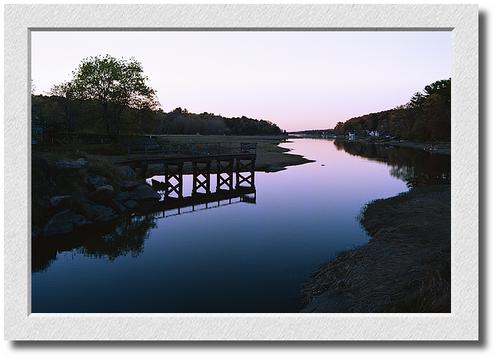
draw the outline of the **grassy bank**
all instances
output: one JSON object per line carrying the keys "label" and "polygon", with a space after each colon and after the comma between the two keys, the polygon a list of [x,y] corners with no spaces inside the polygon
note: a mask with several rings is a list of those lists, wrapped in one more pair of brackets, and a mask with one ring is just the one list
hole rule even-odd
{"label": "grassy bank", "polygon": [[450,312],[450,210],[451,202],[449,186],[436,186],[416,189],[388,199],[377,200],[367,205],[359,219],[372,239],[365,245],[338,255],[333,261],[322,266],[314,275],[303,291],[307,303],[303,312]]}

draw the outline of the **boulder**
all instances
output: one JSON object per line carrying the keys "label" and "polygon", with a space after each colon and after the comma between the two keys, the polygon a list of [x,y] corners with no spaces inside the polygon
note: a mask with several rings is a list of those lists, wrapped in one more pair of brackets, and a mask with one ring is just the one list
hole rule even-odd
{"label": "boulder", "polygon": [[120,166],[116,169],[118,169],[118,171],[123,178],[131,179],[135,179],[136,178],[136,174],[134,170],[129,166]]}
{"label": "boulder", "polygon": [[129,192],[118,192],[114,197],[115,200],[121,202],[123,202],[129,199],[130,199],[131,193]]}
{"label": "boulder", "polygon": [[72,196],[70,195],[60,195],[58,196],[54,196],[49,199],[50,206],[53,208],[64,208],[66,209],[71,208],[72,202]]}
{"label": "boulder", "polygon": [[109,222],[114,220],[118,218],[118,216],[114,210],[112,208],[100,205],[94,204],[92,207],[95,216],[92,220],[95,222]]}
{"label": "boulder", "polygon": [[138,186],[131,192],[131,194],[130,198],[137,201],[154,200],[158,200],[161,198],[159,194],[147,184],[143,184]]}
{"label": "boulder", "polygon": [[97,188],[95,192],[92,193],[91,198],[98,203],[107,204],[111,201],[114,195],[114,188],[110,185],[105,185]]}
{"label": "boulder", "polygon": [[70,233],[76,229],[88,223],[87,221],[82,215],[76,214],[69,210],[65,210],[60,212],[53,216],[45,226],[43,232],[43,236],[48,237],[62,235]]}
{"label": "boulder", "polygon": [[78,211],[88,219],[94,222],[106,222],[111,221],[117,218],[118,216],[112,208],[94,203],[86,199],[82,199],[78,204]]}
{"label": "boulder", "polygon": [[56,169],[61,170],[79,170],[87,167],[88,165],[88,161],[85,161],[87,160],[80,158],[82,159],[72,160],[60,160],[55,162],[55,165]]}
{"label": "boulder", "polygon": [[114,189],[112,185],[102,185],[104,186],[100,186],[97,188],[96,189],[97,192],[108,193],[113,193],[114,191]]}
{"label": "boulder", "polygon": [[140,180],[124,180],[126,181],[122,181],[119,183],[119,187],[123,190],[127,191],[132,190],[138,186],[144,184],[145,184],[145,182]]}
{"label": "boulder", "polygon": [[118,213],[124,213],[128,210],[126,206],[125,206],[120,202],[115,199],[112,199],[110,204],[113,210],[114,210]]}
{"label": "boulder", "polygon": [[105,186],[110,184],[110,182],[106,177],[98,175],[89,175],[87,178],[87,182],[94,191],[100,187]]}
{"label": "boulder", "polygon": [[135,210],[139,208],[140,204],[135,200],[130,200],[132,199],[128,200],[123,204],[127,207],[127,208],[131,210]]}

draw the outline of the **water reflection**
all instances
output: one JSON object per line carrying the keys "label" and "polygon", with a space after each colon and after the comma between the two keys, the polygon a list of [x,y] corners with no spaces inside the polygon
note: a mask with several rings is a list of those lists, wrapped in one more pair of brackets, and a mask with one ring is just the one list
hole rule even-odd
{"label": "water reflection", "polygon": [[[300,309],[302,286],[317,268],[340,252],[365,243],[370,239],[357,221],[357,216],[365,204],[375,199],[391,197],[408,189],[404,181],[416,184],[449,180],[449,157],[431,155],[420,150],[387,148],[371,145],[334,143],[328,140],[298,139],[289,144],[292,152],[317,161],[274,173],[257,173],[258,190],[256,206],[256,193],[236,194],[224,193],[235,197],[223,199],[208,199],[212,194],[192,198],[196,203],[180,207],[181,200],[170,199],[154,211],[122,220],[100,234],[86,233],[77,240],[73,238],[49,244],[49,248],[33,247],[32,312],[98,312],[109,313],[124,312],[167,313],[222,312],[296,312]],[[192,194],[192,175],[184,175],[184,198]]]}
{"label": "water reflection", "polygon": [[[91,257],[113,261],[118,257],[129,254],[137,258],[144,250],[144,242],[149,236],[152,229],[156,228],[156,223],[160,219],[213,209],[235,204],[242,202],[252,204],[256,204],[256,189],[242,187],[231,191],[222,190],[211,193],[180,199],[162,197],[162,201],[157,204],[152,212],[147,214],[134,214],[120,219],[103,227],[82,233],[76,233],[56,239],[50,239],[42,243],[34,241],[32,249],[32,272],[38,272],[46,270],[55,259],[60,252],[78,249],[78,253]],[[164,195],[164,191],[158,192]]]}
{"label": "water reflection", "polygon": [[133,256],[138,256],[143,250],[144,240],[148,237],[150,232],[156,225],[156,218],[154,214],[149,214],[145,215],[136,215],[124,217],[114,222],[100,228],[85,231],[54,239],[50,239],[34,241],[32,245],[32,272],[38,272],[46,270],[56,258],[58,253],[75,249],[80,253],[90,257],[103,258],[109,261],[113,261],[118,257],[129,253]]}
{"label": "water reflection", "polygon": [[[250,204],[256,204],[256,188],[240,188],[229,191],[220,190],[207,194],[199,194],[193,197],[186,197],[181,199],[164,197],[164,190],[157,190],[162,195],[160,203],[147,214],[135,214],[131,216],[124,217],[117,221],[99,229],[71,235],[63,238],[41,243],[34,242],[32,252],[32,272],[45,271],[56,258],[58,253],[78,249],[78,252],[86,256],[105,259],[110,261],[127,254],[137,256],[142,253],[145,240],[156,226],[156,222],[160,219],[223,207],[242,202]],[[348,142],[334,140],[335,147],[340,151],[344,151],[348,154],[388,164],[390,168],[390,175],[405,182],[409,188],[424,186],[450,183],[450,157],[446,155],[433,154],[423,151],[400,147],[388,146],[370,143]],[[148,180],[151,184],[155,181],[164,181],[164,177],[156,176]],[[186,185],[186,192],[192,190]]]}
{"label": "water reflection", "polygon": [[450,184],[451,180],[450,171],[450,156],[440,154],[436,154],[405,147],[397,147],[378,144],[358,142],[348,142],[337,140],[333,141],[338,150],[343,150],[351,155],[358,156],[389,164],[391,175],[404,181],[409,188],[432,185]]}

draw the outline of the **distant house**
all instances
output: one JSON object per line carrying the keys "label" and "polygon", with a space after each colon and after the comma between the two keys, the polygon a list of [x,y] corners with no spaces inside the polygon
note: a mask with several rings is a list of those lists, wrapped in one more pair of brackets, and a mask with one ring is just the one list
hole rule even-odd
{"label": "distant house", "polygon": [[367,132],[367,136],[372,137],[379,137],[379,132],[377,131],[365,131]]}
{"label": "distant house", "polygon": [[354,133],[348,132],[347,137],[346,136],[347,140],[352,141],[354,141],[356,137],[356,134]]}

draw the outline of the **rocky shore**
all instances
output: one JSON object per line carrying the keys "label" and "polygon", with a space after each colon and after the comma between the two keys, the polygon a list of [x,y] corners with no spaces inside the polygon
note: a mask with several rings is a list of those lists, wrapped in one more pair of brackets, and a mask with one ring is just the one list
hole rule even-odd
{"label": "rocky shore", "polygon": [[155,203],[160,199],[160,195],[142,179],[138,179],[132,169],[124,166],[118,167],[99,159],[78,158],[74,159],[63,158],[53,159],[34,154],[32,161],[32,236],[35,241],[46,238],[55,238],[79,231],[94,229],[108,225],[123,215],[140,210]]}
{"label": "rocky shore", "polygon": [[[113,165],[120,160],[126,159],[130,156],[75,153],[66,149],[67,152],[58,153],[54,151],[42,152],[33,152],[32,163],[32,238],[36,239],[60,237],[82,230],[99,228],[113,222],[123,215],[138,211],[146,212],[156,208],[160,195],[142,179],[137,178],[135,173],[130,167]],[[261,137],[203,136],[198,138],[194,136],[164,136],[160,139],[171,144],[205,142],[231,143],[236,142],[257,142],[257,160],[255,166],[257,171],[273,172],[283,170],[287,166],[298,165],[312,161],[299,155],[287,154],[289,150],[278,145],[286,140],[281,137]],[[162,175],[165,169],[160,165],[150,165],[147,176]],[[190,163],[184,167],[184,173],[191,173]]]}
{"label": "rocky shore", "polygon": [[341,253],[332,261],[324,265],[313,275],[311,280],[304,288],[305,305],[302,312],[451,312],[450,270],[450,258],[451,230],[450,223],[451,195],[450,186],[444,185],[415,189],[388,199],[377,200],[367,205],[360,218],[361,223],[372,238],[366,245]]}

